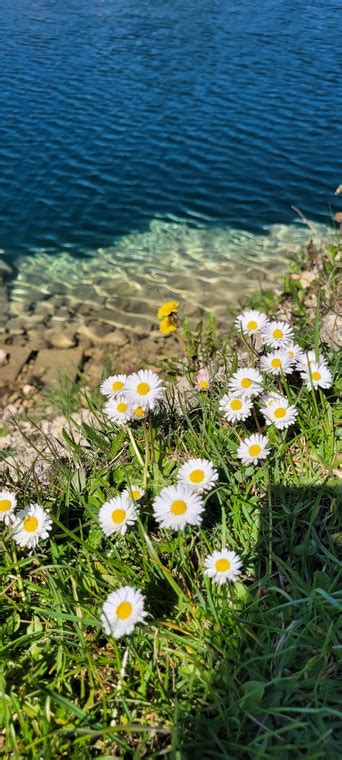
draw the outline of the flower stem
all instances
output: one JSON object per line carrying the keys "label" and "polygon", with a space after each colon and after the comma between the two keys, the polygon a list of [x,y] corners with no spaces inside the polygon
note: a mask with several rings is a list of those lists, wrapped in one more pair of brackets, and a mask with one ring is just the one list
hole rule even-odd
{"label": "flower stem", "polygon": [[147,485],[148,474],[149,454],[149,446],[148,433],[146,423],[144,420],[143,425],[145,444],[145,460],[143,464],[144,465],[143,486],[144,490],[146,489]]}
{"label": "flower stem", "polygon": [[130,428],[128,427],[127,429],[130,440],[135,453],[138,460],[141,466],[144,466],[144,462],[139,451],[132,432]]}

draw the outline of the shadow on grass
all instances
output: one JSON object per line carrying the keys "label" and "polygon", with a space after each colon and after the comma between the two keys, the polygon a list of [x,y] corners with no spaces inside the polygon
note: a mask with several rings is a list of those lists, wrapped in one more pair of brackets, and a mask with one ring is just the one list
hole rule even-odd
{"label": "shadow on grass", "polygon": [[[231,610],[231,622],[224,613],[221,618],[226,621],[225,647],[220,658],[216,655],[206,692],[206,699],[187,715],[179,715],[179,732],[175,747],[183,758],[274,758],[284,760],[300,757],[335,760],[340,752],[342,733],[337,707],[342,697],[342,688],[338,690],[337,671],[339,614],[338,591],[338,544],[341,538],[338,510],[341,506],[341,495],[336,487],[323,486],[298,488],[279,486],[272,487],[262,512],[256,556],[256,581],[248,587],[247,597]],[[212,642],[220,640],[220,631],[211,630]],[[208,661],[212,655],[210,638],[207,647]]]}

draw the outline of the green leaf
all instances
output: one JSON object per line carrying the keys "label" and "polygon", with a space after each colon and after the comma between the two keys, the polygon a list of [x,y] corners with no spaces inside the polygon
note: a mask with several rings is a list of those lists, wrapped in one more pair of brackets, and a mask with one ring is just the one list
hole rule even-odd
{"label": "green leaf", "polygon": [[1,637],[3,641],[10,637],[19,629],[20,625],[20,615],[16,613],[11,614],[6,620],[0,627],[0,631]]}
{"label": "green leaf", "polygon": [[265,685],[262,681],[251,680],[242,685],[242,695],[240,699],[240,705],[245,708],[250,709],[254,708],[261,703],[264,695],[265,689]]}
{"label": "green leaf", "polygon": [[82,429],[82,433],[85,438],[91,443],[93,447],[103,451],[110,449],[110,443],[106,437],[100,432],[89,425],[83,422]]}

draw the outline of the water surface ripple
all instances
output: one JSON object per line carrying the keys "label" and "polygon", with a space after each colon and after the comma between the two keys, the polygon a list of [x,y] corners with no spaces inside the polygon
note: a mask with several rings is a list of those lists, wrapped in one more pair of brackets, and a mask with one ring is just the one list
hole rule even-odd
{"label": "water surface ripple", "polygon": [[0,72],[0,244],[8,257],[27,255],[39,248],[55,254],[64,249],[76,254],[111,245],[123,235],[148,231],[153,220],[203,228],[231,228],[266,233],[271,225],[294,223],[293,203],[318,222],[327,222],[333,189],[341,180],[340,58],[341,18],[337,0],[243,0],[172,0],[24,0],[2,0],[0,16],[0,43],[3,57]]}

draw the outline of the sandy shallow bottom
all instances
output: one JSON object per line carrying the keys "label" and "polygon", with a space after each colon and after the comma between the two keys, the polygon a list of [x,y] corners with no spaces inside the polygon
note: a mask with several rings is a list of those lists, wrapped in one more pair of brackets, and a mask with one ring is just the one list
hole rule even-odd
{"label": "sandy shallow bottom", "polygon": [[[3,314],[0,326],[5,342],[30,343],[34,346],[67,348],[75,345],[83,338],[95,343],[116,344],[120,332],[124,331],[126,336],[146,337],[156,328],[155,310],[164,299],[175,298],[181,302],[184,314],[195,317],[211,312],[221,321],[227,320],[227,307],[236,307],[239,301],[260,287],[267,288],[274,286],[290,258],[306,244],[310,233],[306,226],[273,225],[260,235],[224,228],[196,229],[155,220],[148,231],[123,237],[112,248],[99,249],[92,255],[78,258],[65,251],[55,256],[39,251],[16,262],[17,269],[7,285]],[[326,236],[328,231],[316,226],[316,236]]]}

